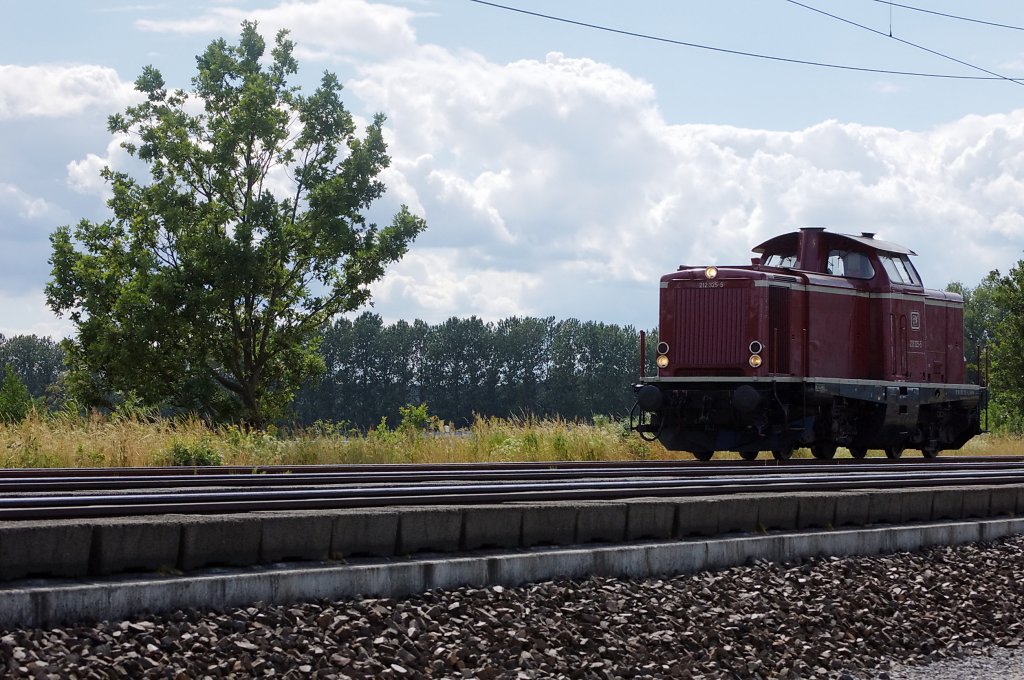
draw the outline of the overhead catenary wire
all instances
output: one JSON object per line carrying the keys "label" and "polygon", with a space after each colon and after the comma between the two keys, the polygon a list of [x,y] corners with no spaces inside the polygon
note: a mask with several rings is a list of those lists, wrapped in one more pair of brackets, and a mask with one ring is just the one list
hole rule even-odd
{"label": "overhead catenary wire", "polygon": [[1024,31],[1024,27],[1020,26],[984,20],[941,12],[903,4],[891,2],[890,0],[872,0],[875,2],[888,4],[890,8],[894,7],[929,14],[946,18],[1013,30]]}
{"label": "overhead catenary wire", "polygon": [[501,4],[487,0],[469,0],[474,3],[538,18],[620,35],[658,42],[734,55],[786,63],[859,72],[915,77],[942,79],[986,81],[1008,80],[1020,84],[1024,82],[996,74],[989,76],[964,75],[908,71],[865,67],[792,58],[732,49],[668,38],[586,22]]}
{"label": "overhead catenary wire", "polygon": [[795,0],[784,0],[791,4],[873,33],[896,41],[914,48],[982,72],[1003,80],[1019,84],[1024,84],[1024,82],[1003,75],[952,56],[899,37],[889,34],[840,16]]}

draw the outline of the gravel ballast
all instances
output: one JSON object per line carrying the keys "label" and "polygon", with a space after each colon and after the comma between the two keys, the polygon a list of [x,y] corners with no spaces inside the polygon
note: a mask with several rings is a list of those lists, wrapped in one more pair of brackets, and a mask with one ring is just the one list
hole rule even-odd
{"label": "gravel ballast", "polygon": [[[987,677],[981,668],[998,666],[1002,675],[1022,666],[1015,651],[1024,635],[1024,537],[993,543],[871,557],[814,559],[798,564],[759,564],[666,579],[634,581],[603,578],[546,582],[515,588],[496,587],[435,591],[404,599],[365,599],[277,606],[256,605],[221,613],[181,611],[169,615],[50,629],[0,630],[0,675],[37,678],[161,677],[177,680],[230,677],[414,678],[425,677],[523,678],[748,677],[923,677],[915,667],[965,657],[975,677]],[[928,667],[928,677],[960,677],[964,667],[939,663]]]}

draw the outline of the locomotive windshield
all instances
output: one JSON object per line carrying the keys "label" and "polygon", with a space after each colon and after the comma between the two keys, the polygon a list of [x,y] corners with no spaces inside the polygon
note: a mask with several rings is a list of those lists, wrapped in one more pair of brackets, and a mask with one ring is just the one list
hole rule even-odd
{"label": "locomotive windshield", "polygon": [[867,255],[859,252],[835,249],[829,252],[827,263],[827,273],[831,275],[862,279],[869,279],[873,277],[875,272]]}
{"label": "locomotive windshield", "polygon": [[919,275],[908,257],[891,253],[879,253],[879,258],[889,277],[891,282],[907,285],[914,285],[918,286],[922,285]]}
{"label": "locomotive windshield", "polygon": [[796,267],[797,257],[796,253],[775,253],[766,257],[764,261],[764,266],[780,268],[792,268]]}

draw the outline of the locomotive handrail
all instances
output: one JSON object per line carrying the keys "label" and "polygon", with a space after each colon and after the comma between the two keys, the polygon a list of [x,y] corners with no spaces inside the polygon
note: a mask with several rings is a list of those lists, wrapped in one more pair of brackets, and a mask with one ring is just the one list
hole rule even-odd
{"label": "locomotive handrail", "polygon": [[640,367],[639,376],[642,381],[646,376],[646,362],[645,358],[646,338],[646,332],[642,328],[640,331]]}

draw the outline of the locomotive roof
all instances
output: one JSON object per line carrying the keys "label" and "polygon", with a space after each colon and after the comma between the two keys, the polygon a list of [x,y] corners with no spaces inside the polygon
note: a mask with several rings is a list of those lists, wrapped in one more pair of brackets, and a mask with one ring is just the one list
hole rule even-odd
{"label": "locomotive roof", "polygon": [[[858,235],[845,234],[836,232],[826,232],[825,237],[829,242],[834,243],[838,240],[847,239],[874,250],[909,255],[917,255],[917,253],[901,245],[891,242],[881,240],[874,238],[873,234],[865,233]],[[798,245],[799,231],[776,236],[760,244],[753,249],[755,253],[795,251]]]}

